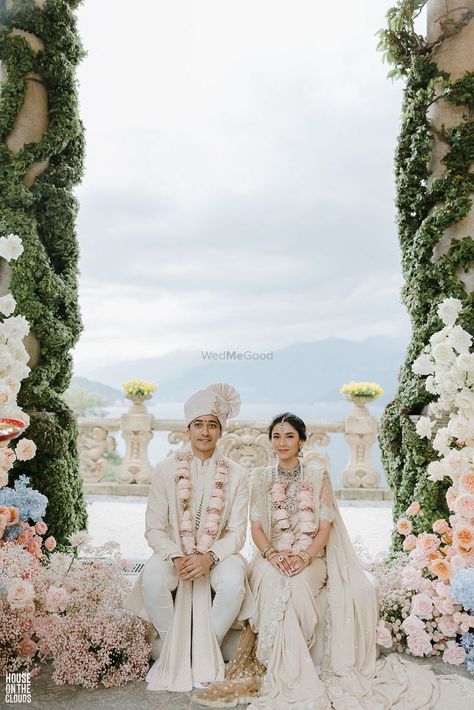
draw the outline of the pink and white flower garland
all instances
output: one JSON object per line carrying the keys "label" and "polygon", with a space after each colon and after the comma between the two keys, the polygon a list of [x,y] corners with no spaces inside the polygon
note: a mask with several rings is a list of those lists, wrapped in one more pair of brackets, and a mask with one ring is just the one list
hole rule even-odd
{"label": "pink and white flower garland", "polygon": [[214,485],[211,491],[206,513],[203,530],[196,543],[195,530],[195,524],[190,507],[192,488],[190,464],[193,458],[192,451],[182,451],[175,454],[177,465],[176,481],[177,495],[181,511],[179,526],[182,546],[185,554],[204,553],[208,552],[217,536],[220,525],[222,512],[224,505],[224,488],[227,478],[229,462],[221,457],[216,460],[216,468],[214,476]]}
{"label": "pink and white flower garland", "polygon": [[284,551],[302,552],[310,546],[317,532],[317,528],[314,517],[314,500],[312,483],[300,480],[297,485],[296,497],[300,523],[300,531],[297,537],[289,529],[291,524],[289,514],[285,506],[287,498],[286,492],[289,485],[289,480],[280,478],[271,485],[270,489],[273,511],[273,517],[276,522],[276,527],[283,531],[276,549]]}

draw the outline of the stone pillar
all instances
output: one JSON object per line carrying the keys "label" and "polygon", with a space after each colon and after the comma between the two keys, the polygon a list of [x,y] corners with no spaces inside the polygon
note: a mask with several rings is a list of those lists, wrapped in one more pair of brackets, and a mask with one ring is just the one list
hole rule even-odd
{"label": "stone pillar", "polygon": [[153,436],[152,427],[153,416],[149,414],[143,401],[137,398],[133,400],[129,411],[121,416],[121,432],[126,445],[126,450],[124,459],[117,471],[116,477],[119,483],[133,483],[146,484],[151,482],[153,469],[148,459],[148,446]]}
{"label": "stone pillar", "polygon": [[376,419],[372,416],[364,404],[355,402],[353,407],[345,421],[345,431],[344,436],[349,448],[349,461],[342,474],[342,486],[349,488],[378,488],[380,483],[380,475],[374,468],[371,461],[372,448],[377,438],[378,426]]}
{"label": "stone pillar", "polygon": [[[474,72],[474,0],[429,0],[427,7],[427,41],[431,44],[436,42],[443,35],[449,34],[452,23],[471,17],[470,21],[458,32],[441,40],[439,45],[434,47],[432,57],[440,69],[450,74],[450,81],[459,79],[467,72]],[[466,120],[466,106],[458,107],[441,98],[431,105],[428,114],[429,121],[433,128],[435,139],[430,167],[432,172],[431,181],[444,173],[445,167],[441,161],[449,150],[449,146],[442,140],[440,133],[443,128],[448,129],[458,125]],[[448,228],[441,239],[434,247],[432,260],[434,264],[442,256],[447,253],[453,240],[460,240],[466,237],[474,238],[474,211],[472,205],[469,214],[462,220]],[[474,264],[470,264],[466,272],[461,268],[455,275],[463,282],[468,293],[474,292]],[[474,198],[473,192],[470,199]]]}

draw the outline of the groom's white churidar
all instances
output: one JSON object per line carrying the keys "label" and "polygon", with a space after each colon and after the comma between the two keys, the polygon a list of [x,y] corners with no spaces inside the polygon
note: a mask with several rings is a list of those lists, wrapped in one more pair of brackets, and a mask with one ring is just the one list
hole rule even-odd
{"label": "groom's white churidar", "polygon": [[[229,385],[215,384],[194,394],[184,405],[185,419],[191,441],[184,450],[157,465],[150,488],[145,519],[145,537],[153,550],[125,603],[126,607],[152,623],[163,643],[160,655],[148,674],[148,689],[187,692],[200,683],[223,679],[225,670],[220,645],[233,622],[249,618],[253,610],[253,600],[247,580],[246,562],[239,553],[245,543],[248,511],[248,474],[242,467],[221,454],[216,445],[228,418],[238,414],[241,400],[234,388]],[[208,572],[196,578],[185,579],[178,568],[176,558],[195,559],[196,548],[213,563]],[[188,504],[183,506],[182,488],[189,495]],[[215,508],[216,494],[221,496],[222,509]],[[186,508],[189,520],[183,521]]]}

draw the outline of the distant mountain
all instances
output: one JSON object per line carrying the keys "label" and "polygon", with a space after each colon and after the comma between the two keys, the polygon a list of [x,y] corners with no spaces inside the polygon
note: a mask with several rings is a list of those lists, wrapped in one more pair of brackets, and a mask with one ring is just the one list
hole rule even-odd
{"label": "distant mountain", "polygon": [[106,385],[101,382],[91,380],[87,378],[78,376],[73,376],[71,382],[72,386],[76,385],[89,392],[100,394],[106,398],[109,404],[115,404],[118,400],[122,400],[124,396],[122,391]]}
{"label": "distant mountain", "polygon": [[205,360],[200,352],[179,351],[163,356],[119,363],[97,369],[87,374],[92,378],[117,387],[128,379],[140,378],[154,382],[159,386],[156,399],[166,402],[182,401],[192,392],[213,382],[229,382],[235,385],[244,401],[251,403],[266,403],[287,401],[304,403],[340,401],[339,389],[342,384],[354,380],[377,381],[386,391],[378,403],[383,404],[391,399],[396,389],[399,369],[405,356],[406,344],[404,340],[380,336],[374,336],[358,342],[335,338],[305,343],[299,343],[274,351],[272,360],[231,360],[227,359]]}

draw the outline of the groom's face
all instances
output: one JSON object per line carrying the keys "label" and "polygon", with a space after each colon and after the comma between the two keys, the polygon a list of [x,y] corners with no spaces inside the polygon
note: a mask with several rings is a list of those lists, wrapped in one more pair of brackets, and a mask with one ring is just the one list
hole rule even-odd
{"label": "groom's face", "polygon": [[188,428],[188,433],[193,449],[211,455],[215,448],[218,440],[222,436],[221,427],[218,418],[212,415],[203,415],[192,421]]}

